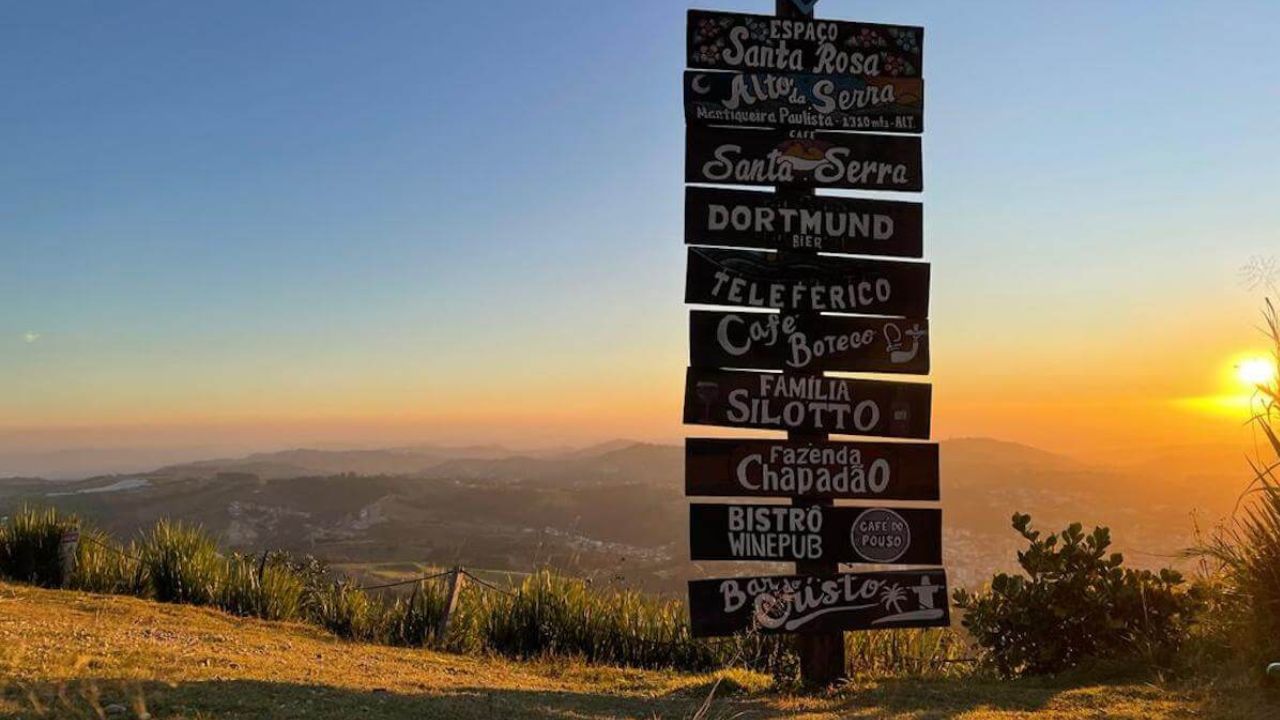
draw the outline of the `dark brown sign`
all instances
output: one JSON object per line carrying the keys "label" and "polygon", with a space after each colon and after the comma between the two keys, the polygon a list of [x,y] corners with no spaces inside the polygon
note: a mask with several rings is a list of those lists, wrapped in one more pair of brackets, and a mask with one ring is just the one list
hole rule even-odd
{"label": "dark brown sign", "polygon": [[700,637],[732,635],[741,632],[794,633],[922,627],[944,627],[950,624],[946,575],[941,569],[843,574],[824,576],[773,576],[689,581],[689,603],[693,636]]}
{"label": "dark brown sign", "polygon": [[851,442],[688,438],[685,447],[686,494],[692,496],[787,497],[935,501],[939,499],[939,474],[938,445],[930,443]]}
{"label": "dark brown sign", "polygon": [[921,143],[919,137],[849,133],[833,133],[689,126],[686,131],[685,182],[737,185],[801,185],[826,188],[913,191],[922,191]]}
{"label": "dark brown sign", "polygon": [[928,384],[807,376],[785,376],[781,374],[738,371],[723,371],[688,368],[682,421],[686,424],[694,424],[868,436],[928,439],[930,432],[931,388]]}
{"label": "dark brown sign", "polygon": [[898,77],[920,77],[922,73],[922,51],[923,31],[921,27],[780,17],[699,10],[689,10],[687,22],[687,54],[689,67],[706,69],[746,70]]}
{"label": "dark brown sign", "polygon": [[924,263],[809,255],[790,255],[783,257],[776,253],[706,248],[688,248],[685,301],[694,304],[742,306],[793,311],[835,312],[868,315],[928,317],[930,266]]}
{"label": "dark brown sign", "polygon": [[826,252],[918,258],[923,254],[922,205],[918,203],[813,195],[789,196],[766,192],[687,186],[685,194],[685,244],[791,250],[802,249]]}
{"label": "dark brown sign", "polygon": [[872,563],[915,565],[937,565],[941,563],[941,509],[871,507],[722,504],[695,504],[690,504],[690,543],[692,560]]}
{"label": "dark brown sign", "polygon": [[690,364],[699,367],[710,367],[802,371],[834,371],[927,374],[929,370],[928,321],[921,319],[890,319],[824,315],[710,311],[693,310],[690,317]]}
{"label": "dark brown sign", "polygon": [[873,131],[919,133],[923,131],[923,80],[918,78],[862,77],[857,76],[766,73],[725,73],[686,71],[684,81],[684,104],[687,123],[738,125],[804,130]]}

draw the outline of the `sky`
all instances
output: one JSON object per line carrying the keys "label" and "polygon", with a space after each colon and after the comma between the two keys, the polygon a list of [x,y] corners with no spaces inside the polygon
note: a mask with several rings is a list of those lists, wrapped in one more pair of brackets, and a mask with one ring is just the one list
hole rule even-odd
{"label": "sky", "polygon": [[[687,345],[682,226],[683,123],[680,94],[686,1],[297,2],[8,4],[0,17],[0,451],[141,445],[270,446],[428,442],[583,443],[617,437],[671,441],[686,434],[678,422]],[[1279,255],[1280,65],[1273,54],[1280,4],[1269,2],[1079,2],[821,0],[818,17],[924,25],[926,257],[934,264],[931,309],[935,437],[992,436],[1070,453],[1234,439],[1245,417],[1232,365],[1267,350],[1257,329],[1264,288],[1246,288],[1240,268]],[[695,7],[768,13],[771,1],[736,0]]]}

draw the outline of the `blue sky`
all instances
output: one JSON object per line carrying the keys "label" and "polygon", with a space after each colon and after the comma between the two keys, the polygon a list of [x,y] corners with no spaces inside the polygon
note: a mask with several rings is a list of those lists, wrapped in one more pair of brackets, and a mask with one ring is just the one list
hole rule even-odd
{"label": "blue sky", "polygon": [[[604,425],[608,432],[673,433],[685,348],[681,222],[683,122],[679,104],[685,2],[13,3],[0,10],[0,393],[0,427],[393,415],[499,414],[506,403],[542,412],[566,395],[619,393],[634,411]],[[950,381],[956,408],[990,394],[1022,392],[1006,378],[1032,371],[1087,389],[1106,388],[1098,366],[1166,395],[1190,373],[1152,373],[1149,354],[1189,348],[1204,322],[1235,313],[1212,337],[1217,356],[1247,339],[1255,300],[1237,287],[1236,268],[1277,248],[1280,73],[1274,47],[1280,4],[1261,2],[909,2],[821,0],[818,16],[926,26],[926,253],[935,266],[933,305],[940,393]],[[571,398],[563,427],[590,427],[607,402]],[[696,6],[770,13],[772,2],[737,0]],[[975,420],[974,431],[1016,430],[1018,417]],[[958,411],[950,431],[968,434]]]}

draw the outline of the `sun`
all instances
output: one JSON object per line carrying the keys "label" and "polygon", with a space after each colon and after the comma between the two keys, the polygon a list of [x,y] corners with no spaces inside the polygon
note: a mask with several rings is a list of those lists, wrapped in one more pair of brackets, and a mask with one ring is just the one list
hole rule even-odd
{"label": "sun", "polygon": [[1230,363],[1224,363],[1219,372],[1219,391],[1215,394],[1183,397],[1175,400],[1175,404],[1183,408],[1218,415],[1237,417],[1249,417],[1257,411],[1256,404],[1262,399],[1259,387],[1272,388],[1280,379],[1275,358],[1259,354],[1242,354],[1234,357]]}
{"label": "sun", "polygon": [[1251,387],[1270,384],[1276,379],[1277,373],[1275,362],[1267,358],[1248,358],[1236,364],[1236,376],[1239,381]]}

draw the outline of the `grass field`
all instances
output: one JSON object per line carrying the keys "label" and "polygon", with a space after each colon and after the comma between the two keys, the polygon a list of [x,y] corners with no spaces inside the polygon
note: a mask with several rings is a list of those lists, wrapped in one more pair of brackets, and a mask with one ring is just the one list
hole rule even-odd
{"label": "grass field", "polygon": [[0,718],[134,718],[210,720],[276,718],[317,720],[459,718],[692,718],[719,676],[723,680],[706,720],[779,717],[820,718],[1264,718],[1280,717],[1280,698],[1244,685],[1188,682],[1172,685],[1128,682],[1108,684],[1037,681],[955,680],[945,681],[883,680],[856,683],[811,697],[773,689],[767,677],[737,672],[716,676],[604,668],[560,661],[529,663],[342,642],[311,626],[240,619],[216,611],[133,599],[0,584]]}

